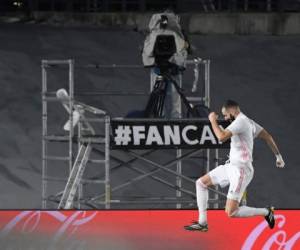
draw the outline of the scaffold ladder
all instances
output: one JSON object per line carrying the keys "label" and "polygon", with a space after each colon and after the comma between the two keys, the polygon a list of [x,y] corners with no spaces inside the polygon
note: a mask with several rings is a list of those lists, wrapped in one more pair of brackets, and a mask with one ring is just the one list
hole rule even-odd
{"label": "scaffold ladder", "polygon": [[87,164],[92,147],[91,146],[89,142],[87,145],[83,144],[81,145],[76,158],[74,165],[70,174],[66,185],[61,199],[59,204],[58,209],[71,209],[73,204],[74,198],[80,184],[85,168]]}

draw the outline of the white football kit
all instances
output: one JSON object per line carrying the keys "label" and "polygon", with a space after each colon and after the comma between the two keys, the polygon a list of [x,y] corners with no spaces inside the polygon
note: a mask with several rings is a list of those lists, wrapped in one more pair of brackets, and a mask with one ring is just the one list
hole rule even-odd
{"label": "white football kit", "polygon": [[261,132],[263,128],[255,122],[242,113],[240,113],[236,118],[226,129],[232,133],[230,148],[229,162],[224,165],[220,165],[208,173],[214,185],[219,185],[222,187],[229,185],[227,197],[229,199],[235,200],[240,202],[244,192],[249,184],[253,177],[254,171],[252,164],[253,142],[255,137]]}

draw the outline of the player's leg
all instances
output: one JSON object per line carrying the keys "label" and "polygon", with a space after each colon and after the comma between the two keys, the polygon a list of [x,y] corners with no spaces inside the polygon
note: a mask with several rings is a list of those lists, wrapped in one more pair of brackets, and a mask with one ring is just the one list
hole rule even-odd
{"label": "player's leg", "polygon": [[275,223],[273,209],[272,207],[268,208],[258,208],[246,206],[238,206],[242,198],[243,194],[253,177],[253,169],[250,167],[246,167],[244,168],[238,168],[232,169],[231,173],[229,173],[230,179],[230,185],[228,194],[227,198],[225,211],[229,217],[247,217],[260,216],[264,216],[268,223],[271,229],[273,228]]}
{"label": "player's leg", "polygon": [[226,207],[225,211],[229,217],[247,217],[260,216],[264,216],[264,217],[268,224],[271,229],[275,227],[274,209],[273,207],[263,208],[258,208],[246,206],[239,206],[239,202],[235,200],[227,199],[226,203]]}
{"label": "player's leg", "polygon": [[245,217],[262,216],[267,216],[272,208],[258,208],[246,206],[239,206],[239,202],[235,200],[227,199],[226,203],[226,207],[225,210],[228,216],[231,217]]}
{"label": "player's leg", "polygon": [[207,221],[207,215],[208,195],[208,191],[207,187],[212,185],[212,182],[210,177],[208,173],[200,178],[196,181],[196,197],[198,209],[198,221],[196,221],[192,224],[184,227],[186,230],[195,231],[200,231],[205,232],[208,230]]}
{"label": "player's leg", "polygon": [[200,178],[196,181],[196,193],[197,203],[199,215],[198,220],[197,222],[185,227],[186,230],[193,230],[204,231],[204,232],[208,230],[207,221],[207,215],[208,195],[208,191],[207,187],[219,184],[223,186],[228,184],[229,182],[227,178],[226,172],[224,168],[225,168],[225,165],[221,165],[216,168]]}
{"label": "player's leg", "polygon": [[212,181],[209,175],[210,174],[207,174],[203,176],[196,181],[196,194],[198,210],[199,212],[198,223],[203,225],[207,224],[207,216],[208,196],[208,191],[207,187],[212,186]]}

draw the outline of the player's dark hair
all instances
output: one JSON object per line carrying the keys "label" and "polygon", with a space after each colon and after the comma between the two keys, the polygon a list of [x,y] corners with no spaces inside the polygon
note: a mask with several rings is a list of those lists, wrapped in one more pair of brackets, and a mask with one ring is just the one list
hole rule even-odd
{"label": "player's dark hair", "polygon": [[229,99],[229,100],[226,101],[223,105],[224,108],[226,109],[231,108],[235,108],[239,107],[239,104],[235,101]]}

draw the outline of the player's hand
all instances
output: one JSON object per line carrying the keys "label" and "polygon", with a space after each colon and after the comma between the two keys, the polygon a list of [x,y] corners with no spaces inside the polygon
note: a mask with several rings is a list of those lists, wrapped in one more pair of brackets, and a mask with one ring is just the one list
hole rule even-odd
{"label": "player's hand", "polygon": [[284,162],[282,157],[281,154],[277,154],[276,157],[276,166],[280,168],[284,168],[285,164],[285,162]]}
{"label": "player's hand", "polygon": [[213,122],[217,120],[218,119],[218,115],[214,112],[211,112],[208,117],[211,123],[212,122]]}

